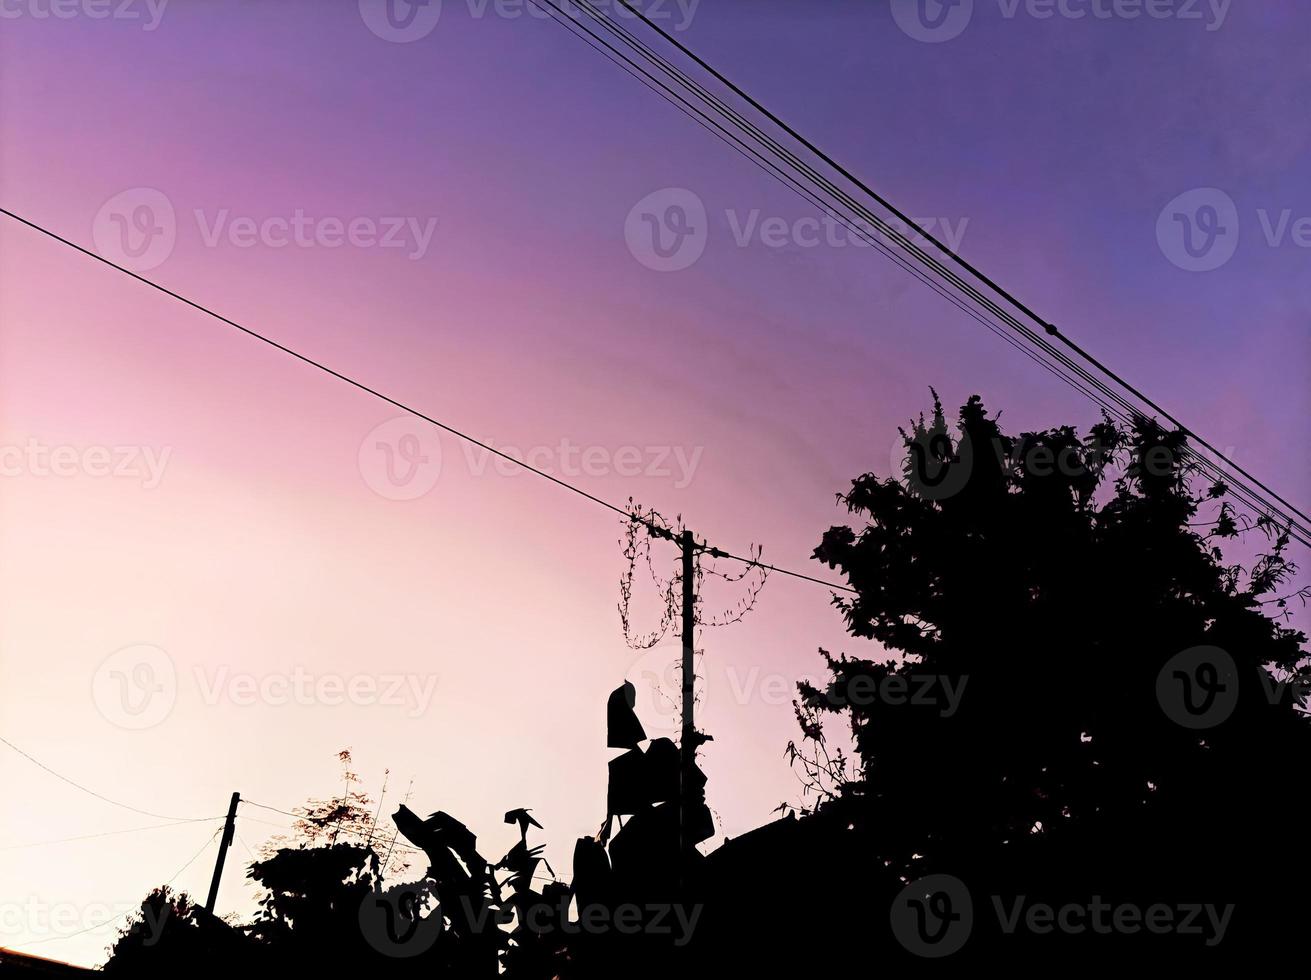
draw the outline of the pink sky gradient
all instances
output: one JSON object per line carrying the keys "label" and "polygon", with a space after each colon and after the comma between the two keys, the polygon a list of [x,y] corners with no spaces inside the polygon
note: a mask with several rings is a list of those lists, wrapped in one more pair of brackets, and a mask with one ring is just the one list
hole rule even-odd
{"label": "pink sky gradient", "polygon": [[[929,384],[953,407],[977,391],[1011,429],[1097,421],[1095,409],[868,249],[735,247],[727,212],[801,218],[809,208],[562,31],[535,19],[476,18],[450,0],[434,33],[412,44],[389,44],[367,31],[353,2],[225,5],[174,0],[156,30],[114,20],[0,19],[0,203],[90,247],[100,206],[129,187],[163,191],[178,214],[177,247],[149,276],[499,447],[676,448],[699,461],[685,487],[674,475],[571,475],[589,493],[678,513],[714,543],[822,576],[807,558],[825,528],[846,518],[832,497],[863,471],[890,474],[897,426],[929,406]],[[396,411],[7,220],[0,228],[0,446],[144,447],[169,454],[163,478],[9,475],[0,478],[0,735],[101,793],[165,815],[218,815],[232,792],[284,808],[339,791],[334,753],[348,745],[372,792],[390,767],[389,813],[412,778],[414,810],[444,809],[470,825],[495,857],[516,838],[501,813],[532,806],[555,869],[567,873],[575,837],[596,832],[605,810],[604,698],[624,678],[660,673],[676,646],[641,655],[625,647],[618,622],[619,520],[530,474],[504,476],[443,435],[440,478],[419,500],[386,500],[361,476],[360,447]],[[916,216],[967,220],[962,252],[1297,503],[1311,498],[1304,430],[1311,370],[1307,250],[1262,241],[1257,209],[1311,215],[1304,110],[1311,87],[1303,46],[1311,15],[1301,4],[1235,5],[1220,31],[1182,22],[1007,21],[982,2],[968,33],[945,45],[921,45],[897,30],[884,5],[703,2],[684,38]],[[775,578],[746,622],[706,635],[703,762],[721,834],[742,834],[799,791],[782,753],[795,728],[788,689],[821,668],[815,649],[874,653],[845,635],[822,587]],[[213,830],[199,824],[77,843],[2,851],[0,943],[75,962],[98,963],[113,931],[27,928],[14,908],[132,904],[184,863]],[[436,218],[431,247],[417,260],[393,249],[206,246],[195,213]],[[154,824],[83,795],[0,747],[0,847]],[[317,676],[435,678],[427,707],[207,704],[199,677],[287,675],[299,667]],[[1190,275],[1168,263],[1155,241],[1156,214],[1176,194],[1209,185],[1227,190],[1244,220],[1238,255],[1217,272]],[[624,219],[637,200],[665,186],[693,189],[711,214],[707,252],[687,271],[647,270],[625,248]],[[98,711],[92,683],[107,656],[136,643],[163,648],[178,672],[174,709],[149,731],[124,730]],[[241,821],[218,911],[251,912],[243,866],[275,828]],[[213,861],[212,847],[177,882],[203,896]],[[648,728],[668,728],[668,707],[643,690]]]}

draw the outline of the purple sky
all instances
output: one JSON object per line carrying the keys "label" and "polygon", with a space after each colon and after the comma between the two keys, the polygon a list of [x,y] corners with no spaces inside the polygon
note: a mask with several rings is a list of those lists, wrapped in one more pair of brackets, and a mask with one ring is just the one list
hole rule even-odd
{"label": "purple sky", "polygon": [[[0,19],[0,202],[89,247],[107,249],[145,201],[172,235],[147,275],[596,493],[681,514],[712,542],[804,570],[823,529],[844,519],[832,499],[859,472],[890,473],[898,424],[929,406],[929,384],[952,406],[978,391],[1012,429],[1096,421],[1092,407],[871,250],[762,232],[816,212],[562,30],[513,6],[446,0],[431,32],[402,44],[377,36],[376,3],[128,3],[137,19],[99,18],[94,0],[50,11],[50,0],[9,0]],[[513,841],[503,811],[534,806],[556,869],[605,815],[604,696],[627,675],[638,682],[649,730],[668,731],[670,707],[644,683],[678,655],[672,645],[641,656],[624,646],[616,614],[619,523],[597,507],[407,422],[381,429],[396,412],[8,221],[0,225],[0,444],[7,448],[0,498],[0,734],[95,790],[158,814],[219,814],[232,791],[282,808],[337,791],[335,751],[348,745],[375,795],[389,766],[388,812],[412,778],[415,810],[447,809],[481,835],[489,855]],[[1311,199],[1307,184],[1311,9],[1292,0],[1235,3],[973,0],[927,36],[911,4],[703,0],[694,9],[663,4],[664,25],[914,216],[960,237],[962,253],[1303,508],[1311,495],[1303,428],[1308,409]],[[729,836],[758,825],[799,789],[782,755],[794,731],[790,684],[820,670],[815,647],[871,653],[844,636],[823,588],[776,578],[748,622],[707,634],[704,702],[710,801]],[[132,903],[184,864],[212,831],[207,823],[3,852],[0,943],[79,962],[99,962],[110,928],[69,935]],[[4,750],[0,847],[147,826],[157,821],[98,803]],[[670,187],[692,192],[708,214],[703,254],[681,271],[653,272],[629,246],[624,223],[640,200]],[[1214,251],[1194,261],[1170,234],[1175,199],[1201,187],[1226,228]],[[219,911],[251,910],[240,867],[274,828],[246,821],[245,811]],[[144,716],[129,713],[112,672],[145,666],[174,681]],[[349,704],[301,703],[278,685],[295,676],[363,685]],[[378,443],[429,455],[418,484],[390,485]],[[212,847],[177,882],[203,893]],[[363,690],[402,677],[401,704]],[[301,215],[308,244],[277,245]],[[40,460],[63,449],[67,476]],[[123,471],[101,475],[103,450]]]}

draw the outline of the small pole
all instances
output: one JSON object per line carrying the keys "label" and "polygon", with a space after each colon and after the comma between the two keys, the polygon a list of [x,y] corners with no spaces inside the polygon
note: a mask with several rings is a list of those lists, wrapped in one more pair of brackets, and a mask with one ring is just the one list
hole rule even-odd
{"label": "small pole", "polygon": [[233,841],[235,833],[235,820],[240,799],[239,792],[234,792],[231,797],[229,810],[227,814],[225,826],[219,848],[215,867],[205,908],[208,913],[213,914],[225,861],[226,853]]}
{"label": "small pole", "polygon": [[680,762],[680,849],[684,848],[689,824],[688,786],[690,773],[695,765],[697,739],[694,722],[694,692],[695,670],[694,663],[695,593],[694,536],[690,530],[684,530],[679,537],[682,561],[682,728]]}

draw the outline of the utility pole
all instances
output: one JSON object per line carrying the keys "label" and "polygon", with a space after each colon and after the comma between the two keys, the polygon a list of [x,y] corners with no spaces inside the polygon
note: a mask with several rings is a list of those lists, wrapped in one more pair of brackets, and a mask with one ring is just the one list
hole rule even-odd
{"label": "utility pole", "polygon": [[[703,541],[698,543],[692,531],[686,528],[677,533],[661,521],[645,520],[636,512],[632,518],[633,523],[643,525],[651,536],[672,542],[680,549],[681,562],[682,607],[681,624],[682,652],[681,688],[681,743],[679,747],[678,829],[682,878],[687,881],[685,858],[690,848],[714,830],[707,823],[708,814],[705,808],[704,781],[696,766],[696,753],[701,744],[714,739],[710,736],[698,731],[695,724],[695,651],[697,616],[697,555],[704,553],[712,558],[733,557]],[[628,594],[626,590],[621,609],[626,609]],[[759,562],[752,560],[747,563],[754,567]]]}
{"label": "utility pole", "polygon": [[695,586],[694,538],[691,531],[684,529],[679,538],[682,562],[682,749],[684,766],[689,765],[695,752],[694,700],[695,668],[694,664]]}
{"label": "utility pole", "polygon": [[232,795],[224,829],[218,852],[216,863],[205,908],[208,913],[213,914],[215,906],[227,850],[232,844],[235,833],[235,821],[240,798],[239,793],[235,791]]}
{"label": "utility pole", "polygon": [[691,813],[691,785],[699,739],[694,722],[694,705],[695,665],[694,661],[695,631],[695,545],[693,532],[685,529],[678,538],[682,563],[682,729],[680,749],[679,833],[680,839],[680,865],[686,852]]}

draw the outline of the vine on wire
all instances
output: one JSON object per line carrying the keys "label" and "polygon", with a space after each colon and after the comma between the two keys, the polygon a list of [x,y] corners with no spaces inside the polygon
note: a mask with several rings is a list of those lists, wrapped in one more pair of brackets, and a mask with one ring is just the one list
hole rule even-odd
{"label": "vine on wire", "polygon": [[[662,640],[673,626],[678,616],[684,586],[681,567],[667,580],[656,571],[651,549],[651,539],[655,537],[674,540],[682,535],[684,527],[680,514],[672,523],[654,509],[644,509],[630,498],[623,536],[620,540],[626,565],[620,580],[620,601],[618,606],[625,640],[633,649],[649,649]],[[695,622],[704,627],[718,627],[740,622],[754,607],[771,570],[760,562],[763,547],[753,546],[740,574],[721,570],[714,559],[726,557],[722,552],[703,543],[695,548],[694,559],[693,603],[699,606],[702,601],[702,586],[707,575],[731,583],[746,582],[746,595],[716,616],[705,617],[698,612]],[[634,575],[639,561],[644,561],[661,596],[663,607],[657,628],[645,633],[635,634],[632,627],[631,608]],[[703,559],[706,555],[712,560],[707,567]]]}
{"label": "vine on wire", "polygon": [[[655,572],[650,543],[652,536],[672,537],[673,531],[669,523],[654,508],[645,511],[630,498],[628,511],[630,516],[624,527],[624,535],[620,540],[627,565],[620,579],[620,600],[618,606],[625,641],[632,649],[645,650],[654,646],[667,635],[677,616],[681,575],[676,575],[663,582]],[[660,590],[663,607],[659,622],[655,630],[634,635],[630,614],[634,575],[639,559],[645,560],[653,579]]]}
{"label": "vine on wire", "polygon": [[698,602],[702,593],[702,582],[705,576],[715,577],[729,583],[746,582],[747,594],[721,613],[709,618],[698,616],[698,622],[708,627],[725,626],[742,621],[753,609],[769,575],[769,568],[759,563],[764,546],[752,546],[749,553],[751,557],[739,575],[721,571],[713,561],[720,553],[715,549],[708,549],[712,562],[709,568],[703,569],[699,553],[696,564]]}

